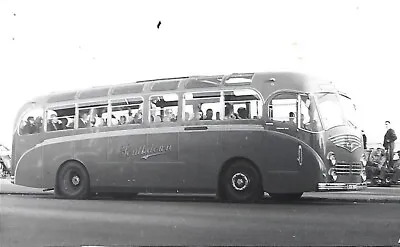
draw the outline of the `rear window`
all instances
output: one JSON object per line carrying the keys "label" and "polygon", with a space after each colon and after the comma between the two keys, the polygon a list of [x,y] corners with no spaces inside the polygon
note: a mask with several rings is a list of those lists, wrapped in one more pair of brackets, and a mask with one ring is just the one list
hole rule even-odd
{"label": "rear window", "polygon": [[23,115],[19,125],[19,134],[22,135],[28,135],[40,133],[42,131],[43,121],[43,109],[41,108],[35,108],[28,111]]}

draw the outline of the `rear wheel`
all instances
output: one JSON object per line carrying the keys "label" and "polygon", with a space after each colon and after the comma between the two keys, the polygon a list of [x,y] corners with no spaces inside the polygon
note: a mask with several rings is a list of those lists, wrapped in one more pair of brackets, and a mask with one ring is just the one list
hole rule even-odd
{"label": "rear wheel", "polygon": [[303,192],[299,192],[301,193],[268,193],[272,199],[276,200],[285,201],[292,201],[300,199],[303,194]]}
{"label": "rear wheel", "polygon": [[89,176],[85,168],[82,164],[73,161],[69,161],[61,167],[58,173],[56,183],[56,195],[67,198],[74,199],[83,199],[88,197],[89,193],[90,185],[89,180]]}
{"label": "rear wheel", "polygon": [[262,198],[263,193],[260,176],[256,169],[248,162],[243,160],[236,161],[227,168],[224,174],[222,184],[224,192],[223,194],[225,199],[229,201],[236,202],[251,202],[256,201]]}

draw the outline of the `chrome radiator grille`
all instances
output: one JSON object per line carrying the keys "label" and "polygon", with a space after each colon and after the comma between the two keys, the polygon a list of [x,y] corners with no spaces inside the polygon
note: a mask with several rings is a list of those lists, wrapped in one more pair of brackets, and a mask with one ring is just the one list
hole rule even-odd
{"label": "chrome radiator grille", "polygon": [[356,175],[360,175],[362,170],[362,164],[360,163],[355,163],[351,164],[345,163],[337,163],[334,169],[337,175],[347,175],[351,174]]}

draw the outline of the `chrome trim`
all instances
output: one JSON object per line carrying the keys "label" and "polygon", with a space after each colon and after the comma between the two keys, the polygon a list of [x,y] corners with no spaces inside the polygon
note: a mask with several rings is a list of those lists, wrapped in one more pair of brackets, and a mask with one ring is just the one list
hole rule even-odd
{"label": "chrome trim", "polygon": [[367,188],[367,183],[365,182],[361,183],[318,183],[318,191],[324,191],[343,190],[349,191],[354,190],[362,190]]}
{"label": "chrome trim", "polygon": [[299,165],[302,166],[303,160],[303,154],[302,147],[299,143],[298,150],[298,156],[297,160]]}
{"label": "chrome trim", "polygon": [[361,163],[336,163],[336,164],[334,167],[336,174],[347,175],[360,175],[364,169],[362,168],[364,168]]}

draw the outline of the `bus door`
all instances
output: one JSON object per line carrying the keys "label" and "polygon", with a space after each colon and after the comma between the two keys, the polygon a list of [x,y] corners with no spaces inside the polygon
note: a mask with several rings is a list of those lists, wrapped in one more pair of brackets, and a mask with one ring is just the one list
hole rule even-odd
{"label": "bus door", "polygon": [[274,190],[270,192],[279,192],[279,188],[285,191],[291,191],[291,185],[294,192],[298,183],[300,170],[302,165],[299,150],[302,148],[298,137],[297,119],[298,113],[298,94],[293,92],[281,92],[283,93],[276,94],[268,104],[268,119],[266,123],[266,127],[269,131],[265,132],[264,145],[268,151],[266,158],[268,172],[269,176],[265,181],[267,183],[267,187]]}
{"label": "bus door", "polygon": [[322,127],[321,122],[316,109],[315,105],[309,95],[305,94],[299,94],[298,99],[298,108],[299,114],[297,118],[298,123],[298,127],[297,136],[299,139],[307,144],[318,152],[320,145],[321,145],[320,140],[320,132],[322,131]]}

